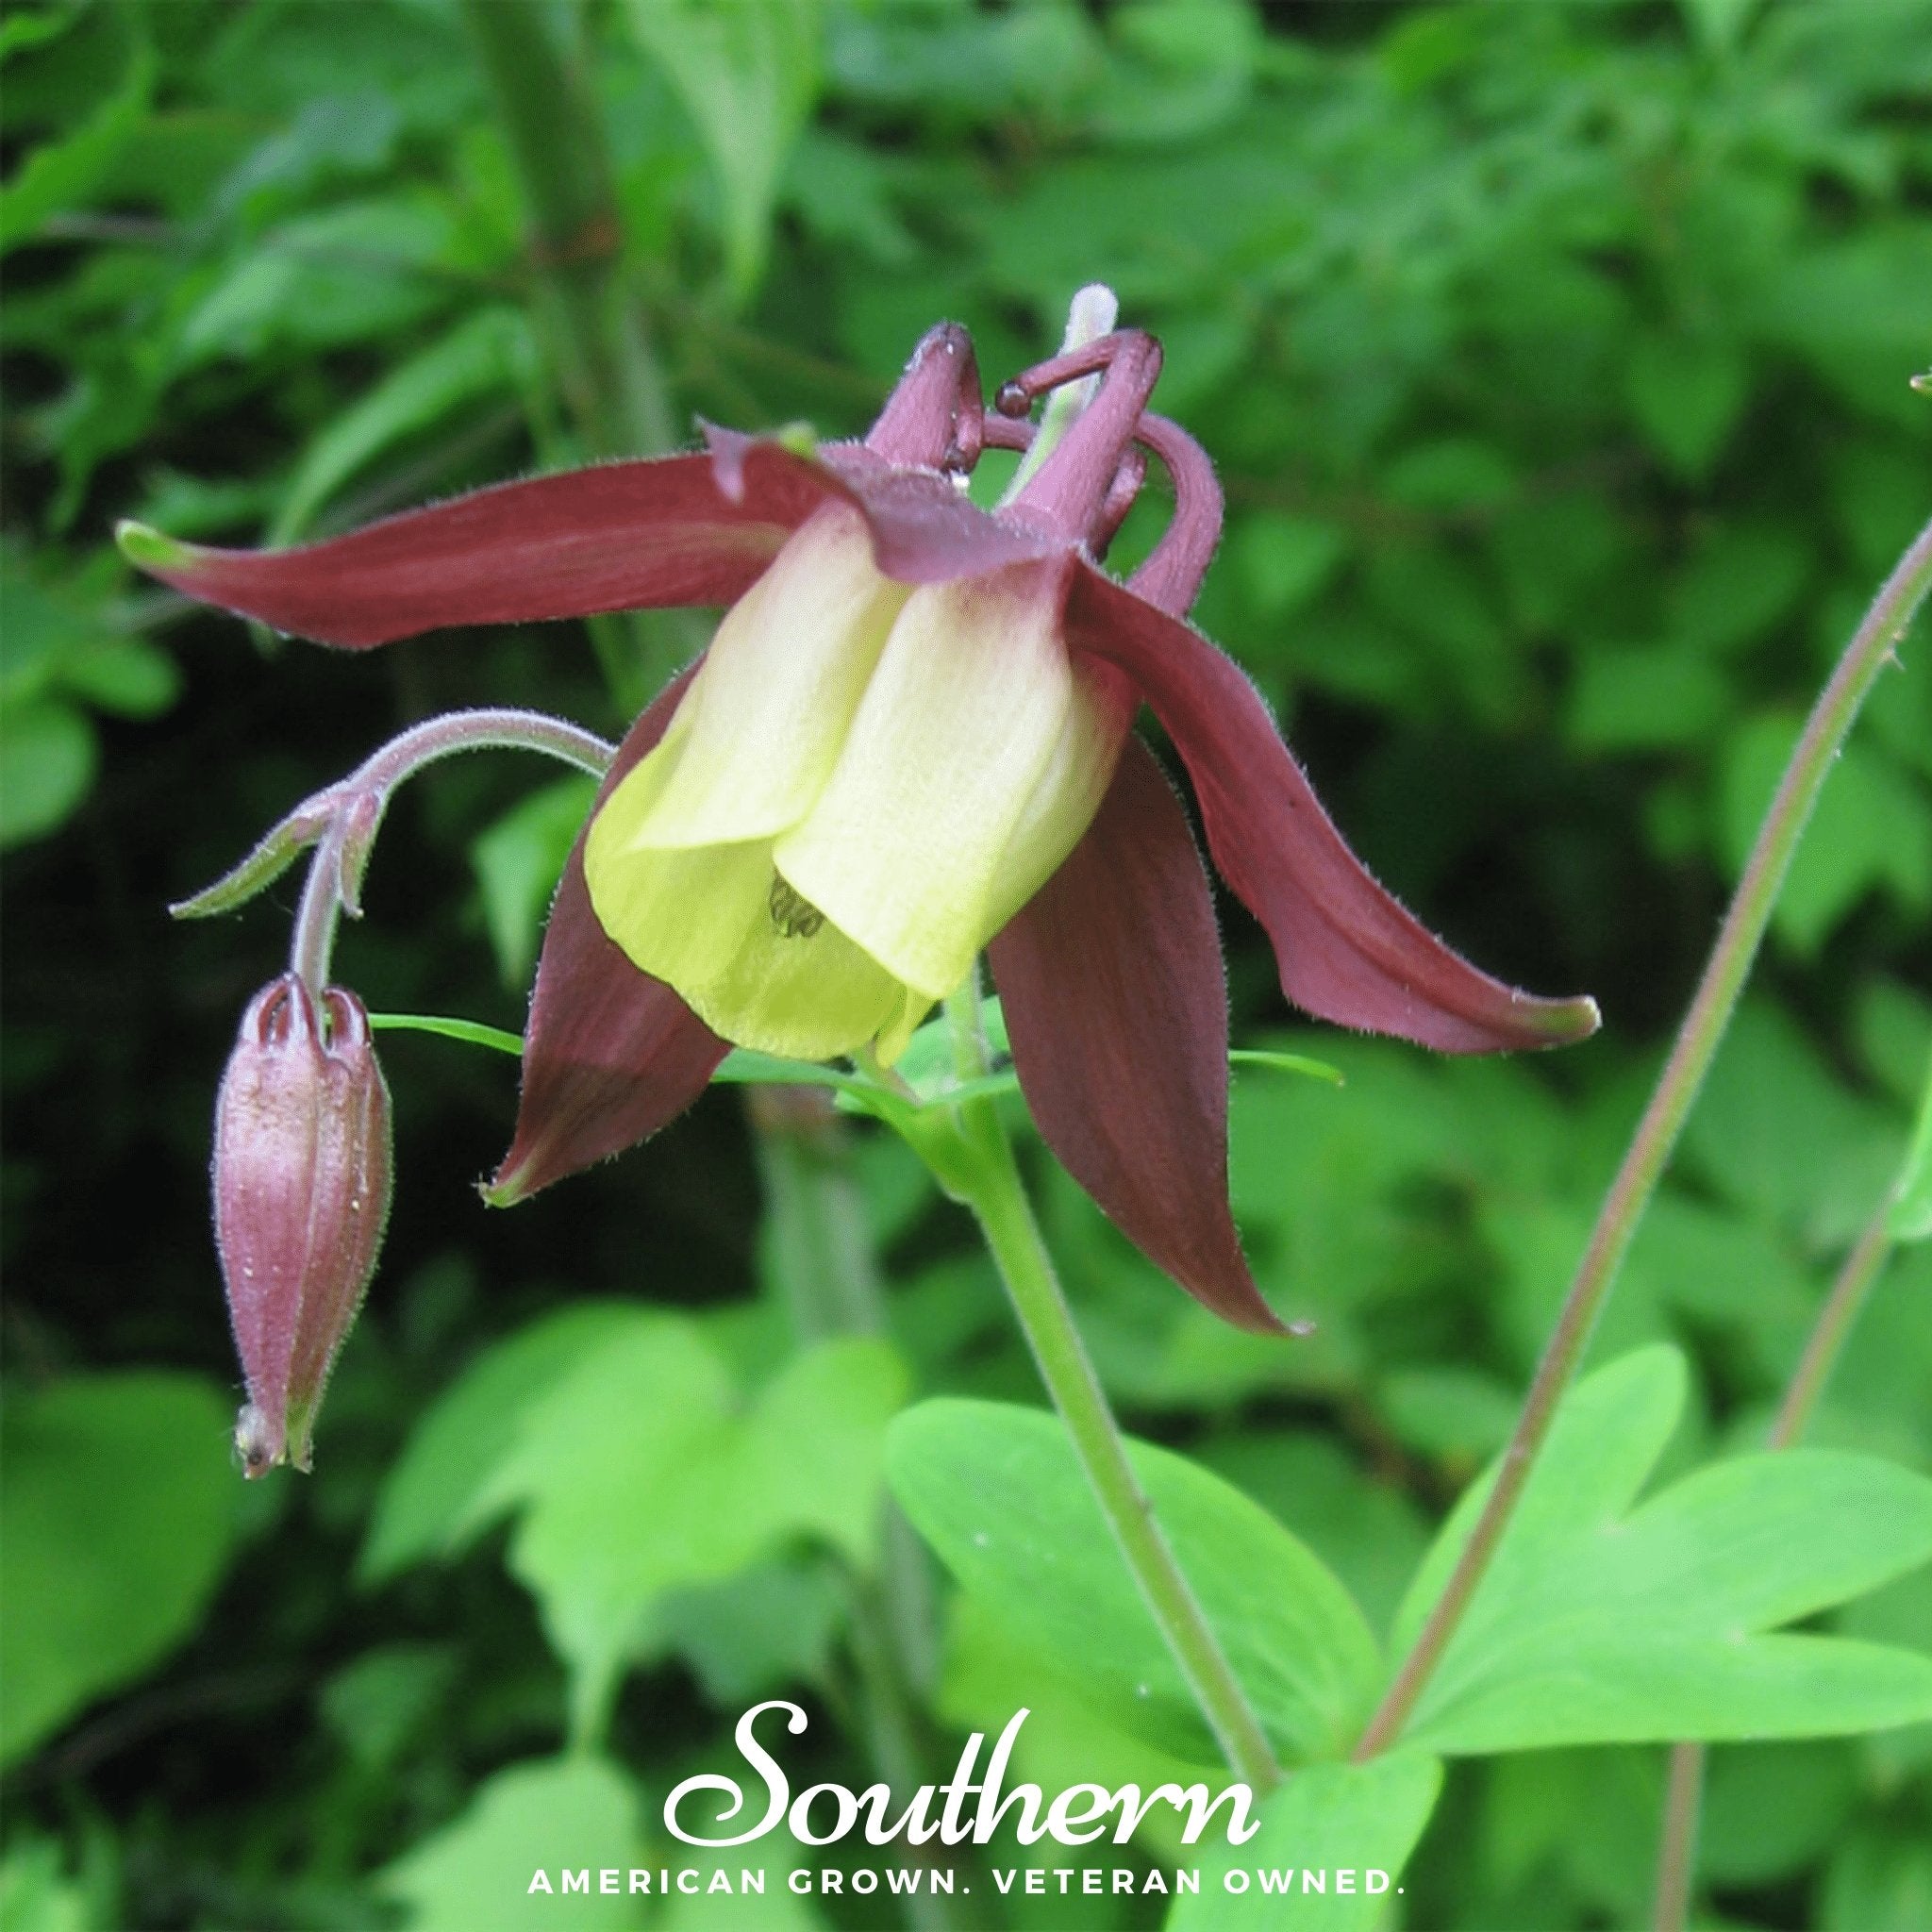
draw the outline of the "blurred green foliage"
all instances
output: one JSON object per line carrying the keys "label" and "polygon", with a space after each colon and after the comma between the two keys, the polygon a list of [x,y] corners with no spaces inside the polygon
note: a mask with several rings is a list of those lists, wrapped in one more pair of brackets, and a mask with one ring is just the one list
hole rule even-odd
{"label": "blurred green foliage", "polygon": [[[253,638],[132,577],[106,546],[111,521],[133,514],[184,537],[288,541],[614,443],[586,414],[572,356],[610,312],[634,395],[747,427],[860,428],[919,333],[951,315],[996,382],[1056,339],[1074,287],[1103,277],[1168,349],[1160,403],[1213,453],[1230,499],[1227,539],[1196,614],[1274,702],[1339,819],[1374,867],[1484,964],[1603,999],[1605,1038],[1553,1063],[1447,1062],[1402,1047],[1297,1032],[1245,916],[1225,908],[1238,1039],[1312,1052],[1346,1075],[1341,1091],[1237,1070],[1235,1205],[1265,1291],[1321,1323],[1294,1348],[1219,1326],[1157,1276],[1043,1160],[1038,1178],[1096,1358],[1204,1544],[1323,1579],[1338,1657],[1383,1641],[1454,1497],[1503,1434],[1802,711],[1877,581],[1932,501],[1932,17],[1909,0],[1376,8],[1246,0],[516,0],[575,90],[557,104],[557,155],[596,158],[586,253],[530,248],[551,214],[457,0],[168,0],[18,7],[4,15],[0,843],[6,847],[7,1837],[0,1917],[22,1927],[425,1926],[555,1923],[522,1895],[535,1863],[659,1863],[664,1792],[730,1761],[729,1725],[756,1697],[790,1695],[813,1714],[795,1780],[941,1777],[971,1729],[1032,1707],[1016,1770],[1053,1785],[1180,1775],[1201,1746],[1116,1691],[1137,1641],[1034,1417],[1040,1398],[988,1265],[884,1133],[716,1096],[649,1151],[485,1221],[464,1187],[508,1133],[511,1076],[496,1058],[385,1035],[401,1193],[376,1288],[321,1431],[317,1477],[242,1489],[224,1460],[236,1382],[204,1226],[211,1087],[246,994],[279,965],[278,922],[262,907],[217,926],[169,929],[164,904],[400,724],[457,703],[515,698],[612,730],[663,638],[573,628],[431,640],[360,663]],[[1922,636],[1888,675],[1829,788],[1671,1182],[1641,1233],[1578,1395],[1644,1410],[1602,1524],[1677,1524],[1759,1441],[1827,1280],[1898,1170],[1932,1059],[1932,666]],[[1324,1768],[1276,1800],[1267,1830],[1309,1861],[1394,1862],[1421,1831],[1404,1923],[1427,1927],[1592,1927],[1647,1911],[1662,1754],[1652,1744]],[[374,1006],[517,1024],[520,988],[582,791],[466,759],[426,780],[395,812],[340,969]],[[1932,1727],[1714,1750],[1701,1868],[1712,1924],[1899,1932],[1924,1924]],[[1797,1494],[1783,1477],[1740,1562],[1751,1629],[1840,1603],[1905,1562],[1932,1466],[1932,1244],[1901,1250],[1826,1392],[1810,1439],[1833,1452]],[[1526,1600],[1646,1630],[1598,1679],[1627,1705],[1710,1633],[1672,1599],[1669,1549],[1591,1595],[1581,1554],[1517,1551]],[[1932,1648],[1923,1571],[1789,1638]],[[1668,1734],[1669,1724],[1564,1730],[1543,1699],[1490,1679],[1495,1730],[1426,1740],[1449,1752]],[[902,1924],[903,1906],[681,1899],[653,1924]],[[1014,1927],[1158,1924],[1160,1901],[1001,1901]],[[906,1506],[969,1589],[955,1591],[877,1501],[889,1461],[924,1457]],[[991,1432],[1012,1491],[959,1475],[947,1431]],[[997,1507],[1033,1557],[974,1561],[973,1522]],[[644,1901],[573,1900],[573,1923],[645,1924]],[[1158,528],[1158,486],[1125,529],[1118,561]]]}

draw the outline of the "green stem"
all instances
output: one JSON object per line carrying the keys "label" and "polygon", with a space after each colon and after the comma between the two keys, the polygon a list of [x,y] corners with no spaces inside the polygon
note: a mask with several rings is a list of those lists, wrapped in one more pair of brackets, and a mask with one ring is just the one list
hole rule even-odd
{"label": "green stem", "polygon": [[553,341],[559,386],[583,435],[599,455],[660,450],[673,441],[674,424],[668,393],[622,269],[623,231],[602,118],[583,61],[559,43],[548,8],[493,0],[462,0],[462,11],[492,96],[525,202],[533,263]]}
{"label": "green stem", "polygon": [[[677,441],[677,426],[668,389],[623,258],[624,232],[603,119],[581,50],[562,44],[553,9],[527,0],[461,0],[462,10],[523,191],[540,320],[557,383],[584,448],[596,457],[635,457],[665,452]],[[688,622],[663,612],[591,619],[591,641],[620,706],[632,712],[695,652],[699,640]],[[562,17],[580,29],[580,8]]]}
{"label": "green stem", "polygon": [[1447,1648],[1504,1536],[1630,1241],[1724,1035],[1763,936],[1803,828],[1857,715],[1932,582],[1932,524],[1926,525],[1886,581],[1814,707],[1769,808],[1685,1020],[1600,1213],[1478,1521],[1445,1588],[1357,1745],[1357,1761],[1373,1757],[1394,1743]]}
{"label": "green stem", "polygon": [[[1766,1441],[1774,1452],[1790,1448],[1802,1436],[1817,1401],[1893,1244],[1889,1224],[1898,1190],[1889,1190],[1843,1263],[1813,1325]],[[1684,1741],[1673,1746],[1660,1840],[1653,1922],[1654,1932],[1681,1932],[1687,1923],[1692,1885],[1707,1753],[1702,1742]]]}
{"label": "green stem", "polygon": [[[1122,1436],[1069,1307],[1032,1209],[1008,1133],[993,1100],[985,1096],[958,1103],[954,1143],[934,1162],[936,1174],[975,1214],[1049,1392],[1064,1423],[1087,1480],[1144,1601],[1233,1770],[1260,1795],[1281,1783],[1281,1773],[1249,1701],[1184,1574],[1127,1457]],[[988,1070],[976,978],[947,1003],[962,1078],[982,1077]]]}
{"label": "green stem", "polygon": [[[879,1335],[886,1330],[884,1286],[861,1195],[852,1172],[850,1128],[825,1105],[822,1089],[776,1087],[752,1090],[749,1107],[773,1235],[776,1286],[802,1346],[844,1335]],[[929,1751],[923,1712],[936,1677],[935,1612],[925,1553],[897,1507],[887,1503],[881,1526],[881,1559],[877,1577],[849,1576],[850,1644],[869,1755],[890,1789],[900,1794],[916,1790]],[[952,1906],[943,1892],[912,1893],[906,1909],[915,1932],[947,1932],[954,1923]]]}

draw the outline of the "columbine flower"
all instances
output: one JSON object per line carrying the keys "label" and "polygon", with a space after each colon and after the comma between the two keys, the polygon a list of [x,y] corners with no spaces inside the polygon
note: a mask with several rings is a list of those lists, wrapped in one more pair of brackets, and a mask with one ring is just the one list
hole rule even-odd
{"label": "columbine flower", "polygon": [[288,972],[260,991],[247,1008],[218,1096],[212,1176],[217,1242],[249,1399],[237,1423],[236,1442],[247,1475],[258,1476],[285,1460],[308,1469],[312,1426],[331,1367],[373,1274],[390,1204],[391,1174],[390,1097],[373,1049],[367,1013],[354,994],[331,986],[317,1004],[297,975]]}
{"label": "columbine flower", "polygon": [[[959,986],[985,947],[1003,1000],[1017,1074],[1042,1135],[1117,1225],[1208,1306],[1245,1326],[1278,1327],[1249,1275],[1225,1200],[1227,1006],[1209,889],[1182,806],[1130,724],[1145,699],[1189,768],[1214,863],[1271,935],[1286,996],[1316,1016],[1455,1052],[1544,1045],[1580,1038],[1597,1024],[1592,1002],[1541,1000],[1502,986],[1440,943],[1374,881],[1333,827],[1245,675],[1184,621],[1220,532],[1221,498],[1206,456],[1174,425],[1146,412],[1160,349],[1144,332],[1124,331],[1046,362],[1001,391],[999,415],[984,414],[969,338],[946,325],[930,332],[865,441],[809,448],[710,430],[708,453],[625,463],[498,487],[299,550],[249,554],[182,545],[141,529],[123,532],[130,558],[188,593],[326,642],[363,648],[433,628],[691,603],[729,606],[709,652],[651,704],[625,739],[558,892],[533,994],[518,1132],[490,1192],[507,1203],[654,1132],[692,1102],[732,1041],[802,1058],[895,1054],[929,1006]],[[1016,498],[994,514],[972,507],[960,487],[985,441],[1024,448],[1029,404],[1058,384],[1099,375],[1099,392]],[[1142,476],[1146,450],[1170,471],[1177,510],[1156,551],[1124,586],[1095,565]]]}

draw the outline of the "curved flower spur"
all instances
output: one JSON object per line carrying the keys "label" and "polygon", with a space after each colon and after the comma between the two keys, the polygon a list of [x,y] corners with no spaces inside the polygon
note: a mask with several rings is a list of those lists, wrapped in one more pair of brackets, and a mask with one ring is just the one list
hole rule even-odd
{"label": "curved flower spur", "polygon": [[[329,644],[364,648],[436,628],[687,604],[729,606],[708,650],[645,709],[623,742],[559,885],[537,973],[515,1140],[487,1195],[507,1204],[654,1133],[694,1101],[732,1043],[807,1059],[896,1055],[930,1007],[963,984],[984,948],[1002,998],[1016,1073],[1041,1133],[1123,1232],[1206,1305],[1240,1326],[1278,1330],[1241,1254],[1226,1195],[1227,1007],[1211,893],[1182,805],[1131,724],[1145,700],[1186,764],[1216,868],[1269,932],[1286,997],[1316,1017],[1457,1053],[1576,1041],[1598,1024],[1592,1001],[1539,999],[1490,978],[1434,938],[1369,875],[1329,820],[1245,675],[1184,621],[1221,532],[1222,497],[1208,458],[1184,431],[1146,408],[1161,362],[1152,335],[1122,329],[1041,364],[1004,387],[987,414],[967,331],[945,324],[928,333],[865,441],[816,446],[708,428],[708,451],[505,484],[300,549],[261,553],[210,550],[124,525],[122,546],[138,565],[189,594]],[[962,486],[986,443],[1025,448],[1031,404],[1061,385],[1096,376],[1099,390],[1025,483],[993,513],[973,507]],[[1156,549],[1124,585],[1096,565],[1139,489],[1149,452],[1171,475],[1176,508]]]}

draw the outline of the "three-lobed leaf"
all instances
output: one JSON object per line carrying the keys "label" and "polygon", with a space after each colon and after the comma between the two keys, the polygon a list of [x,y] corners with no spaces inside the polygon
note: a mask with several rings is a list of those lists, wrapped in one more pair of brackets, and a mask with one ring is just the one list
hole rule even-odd
{"label": "three-lobed leaf", "polygon": [[[925,1402],[901,1416],[888,1434],[887,1472],[896,1500],[963,1587],[1024,1644],[1051,1657],[1142,1734],[1205,1762],[1217,1755],[1197,1715],[1193,1698],[1140,1597],[1091,1495],[1061,1422],[1052,1414],[1010,1405],[944,1399]],[[1292,1761],[1345,1753],[1367,1713],[1378,1670],[1377,1648],[1359,1609],[1330,1570],[1273,1517],[1232,1486],[1182,1457],[1131,1441],[1127,1453],[1159,1524],[1273,1743]]]}
{"label": "three-lobed leaf", "polygon": [[594,1735],[624,1664],[649,1637],[651,1611],[671,1591],[720,1581],[798,1538],[827,1544],[862,1568],[874,1558],[884,1426],[905,1399],[905,1369],[886,1342],[858,1337],[826,1343],[798,1356],[749,1401],[722,1354],[695,1322],[619,1305],[570,1308],[512,1337],[481,1358],[424,1419],[385,1488],[363,1560],[364,1575],[378,1580],[415,1559],[458,1552],[489,1524],[513,1516],[508,1565],[538,1600],[551,1639],[572,1671],[572,1714],[578,1736]]}
{"label": "three-lobed leaf", "polygon": [[[1932,1661],[1906,1651],[1827,1636],[1766,1634],[1871,1590],[1932,1557],[1932,1482],[1875,1457],[1818,1450],[1748,1456],[1707,1466],[1634,1508],[1631,1505],[1677,1422],[1687,1381],[1681,1356],[1657,1346],[1623,1357],[1584,1380],[1566,1400],[1508,1530],[1403,1735],[1407,1743],[1446,1753],[1491,1752],[1582,1743],[1836,1734],[1932,1718]],[[1468,1538],[1494,1472],[1463,1497],[1413,1584],[1396,1623],[1397,1646],[1411,1644]]]}

